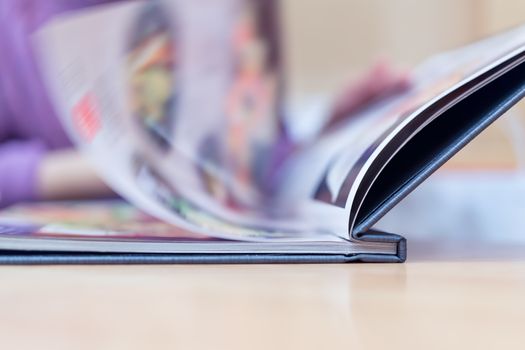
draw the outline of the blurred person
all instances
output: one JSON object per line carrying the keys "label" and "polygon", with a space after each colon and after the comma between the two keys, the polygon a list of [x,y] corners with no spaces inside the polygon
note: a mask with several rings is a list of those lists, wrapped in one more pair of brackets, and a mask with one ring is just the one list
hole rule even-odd
{"label": "blurred person", "polygon": [[[45,21],[58,13],[121,0],[0,0],[0,75],[0,170],[0,208],[19,202],[28,201],[98,198],[112,196],[112,190],[101,181],[88,163],[72,146],[52,106],[36,64],[35,56],[31,46],[30,35]],[[394,69],[386,61],[376,65],[359,79],[350,83],[336,103],[325,129],[329,130],[343,119],[347,118],[373,100],[404,88],[408,85],[407,74]],[[297,147],[283,132],[283,142],[288,144],[287,149],[291,150]]]}

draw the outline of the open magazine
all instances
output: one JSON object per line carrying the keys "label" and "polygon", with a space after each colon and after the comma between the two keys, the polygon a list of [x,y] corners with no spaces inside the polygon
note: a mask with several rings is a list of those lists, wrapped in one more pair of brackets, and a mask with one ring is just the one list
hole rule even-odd
{"label": "open magazine", "polygon": [[498,117],[525,96],[525,28],[519,28],[430,59],[415,69],[410,90],[376,103],[330,132],[296,147],[287,132],[287,117],[284,45],[280,42],[279,1],[231,0],[157,1],[126,1],[63,14],[52,19],[35,34],[34,41],[43,74],[56,109],[72,139],[90,159],[110,186],[142,212],[118,202],[37,205],[9,210],[1,214],[0,248],[16,251],[43,252],[35,261],[56,261],[57,255],[66,261],[169,262],[294,262],[405,261],[405,240],[400,236],[375,231],[373,227],[388,211]]}

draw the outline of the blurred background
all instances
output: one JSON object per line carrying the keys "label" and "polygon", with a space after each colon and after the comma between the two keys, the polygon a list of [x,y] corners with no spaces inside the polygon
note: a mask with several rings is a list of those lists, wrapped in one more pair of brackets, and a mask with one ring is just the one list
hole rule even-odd
{"label": "blurred background", "polygon": [[[521,0],[330,0],[320,1],[286,0],[284,4],[284,17],[289,77],[287,83],[293,95],[300,100],[307,101],[319,95],[336,93],[344,83],[381,57],[387,57],[396,65],[412,67],[432,55],[464,45],[481,38],[525,23],[525,1]],[[485,249],[475,250],[484,257],[496,244],[513,245],[525,242],[525,178],[524,174],[525,158],[525,103],[522,102],[494,124],[409,197],[380,223],[381,228],[406,235],[413,242],[428,237],[456,246],[476,242]],[[446,236],[453,236],[454,240],[441,240]],[[440,251],[454,252],[450,246]],[[505,249],[502,254],[510,253]]]}
{"label": "blurred background", "polygon": [[[306,98],[320,94],[334,94],[353,76],[364,70],[380,57],[388,57],[394,64],[404,67],[412,67],[432,55],[461,46],[494,33],[525,23],[525,1],[521,0],[372,0],[328,0],[320,1],[284,0],[284,12],[285,34],[286,32],[288,85],[293,94]],[[525,119],[517,121],[500,120],[451,162],[447,167],[495,167],[514,168],[518,163],[514,141],[508,137]],[[522,114],[525,110],[524,102],[510,114]]]}

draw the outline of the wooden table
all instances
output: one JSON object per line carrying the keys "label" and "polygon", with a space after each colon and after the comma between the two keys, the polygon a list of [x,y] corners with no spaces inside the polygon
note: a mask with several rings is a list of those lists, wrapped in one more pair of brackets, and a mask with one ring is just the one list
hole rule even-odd
{"label": "wooden table", "polygon": [[66,266],[0,267],[0,343],[2,349],[150,349],[154,348],[185,349],[385,349],[389,348],[442,349],[458,348],[525,349],[525,251],[522,247],[498,245],[496,250],[490,251],[492,244],[480,242],[469,246],[443,247],[431,241],[414,242],[410,247],[409,263],[397,265],[156,266]]}

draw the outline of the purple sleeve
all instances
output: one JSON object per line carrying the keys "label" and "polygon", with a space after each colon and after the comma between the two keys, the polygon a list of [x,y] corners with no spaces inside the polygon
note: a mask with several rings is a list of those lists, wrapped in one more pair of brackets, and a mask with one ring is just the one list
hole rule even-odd
{"label": "purple sleeve", "polygon": [[37,178],[38,167],[42,157],[46,150],[45,144],[38,140],[25,141],[9,140],[12,129],[10,114],[9,110],[1,90],[0,91],[0,196],[0,209],[20,201],[26,201],[38,199]]}
{"label": "purple sleeve", "polygon": [[0,144],[0,207],[5,207],[18,202],[25,201],[29,201],[38,199],[37,177],[39,164],[46,150],[44,145],[38,141],[12,141]]}

